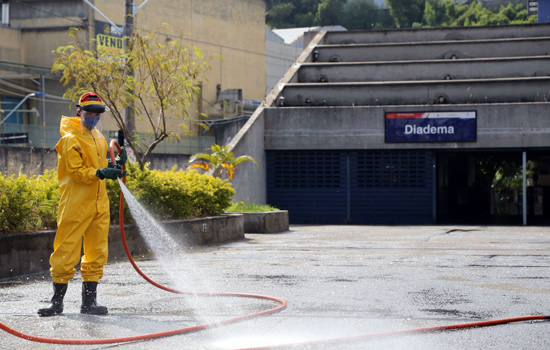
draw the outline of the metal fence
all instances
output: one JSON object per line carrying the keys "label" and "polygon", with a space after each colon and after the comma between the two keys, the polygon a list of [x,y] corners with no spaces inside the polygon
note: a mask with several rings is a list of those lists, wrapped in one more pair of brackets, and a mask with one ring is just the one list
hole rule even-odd
{"label": "metal fence", "polygon": [[[50,149],[54,148],[60,138],[59,126],[48,126],[44,127],[39,125],[13,124],[6,123],[0,126],[0,147],[10,147],[43,148]],[[179,142],[176,140],[165,140],[157,145],[153,152],[157,154],[193,154],[208,151],[211,146],[215,143],[215,137],[211,136],[188,136],[187,139],[181,138]],[[143,143],[148,143],[149,136],[139,132],[139,140]],[[22,138],[12,138],[2,137],[2,135],[13,135],[15,134],[19,135],[23,134],[28,137]],[[109,135],[113,133],[109,130],[104,130],[103,133],[107,140],[110,140]],[[16,143],[20,141],[26,141],[23,143]]]}

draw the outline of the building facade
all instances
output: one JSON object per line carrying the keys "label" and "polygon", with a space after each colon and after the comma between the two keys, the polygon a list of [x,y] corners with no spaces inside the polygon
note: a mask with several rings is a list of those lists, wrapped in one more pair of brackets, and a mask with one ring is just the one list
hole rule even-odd
{"label": "building facade", "polygon": [[412,29],[359,32],[332,32],[310,33],[305,50],[265,101],[266,108],[257,111],[231,142],[234,152],[253,155],[263,166],[261,172],[244,164],[234,183],[240,200],[248,198],[289,210],[290,223],[363,224],[444,224],[477,223],[550,224],[550,120],[549,87],[548,24],[508,26]]}
{"label": "building facade", "polygon": [[[55,57],[52,51],[73,41],[68,34],[70,27],[81,28],[85,40],[102,37],[115,38],[113,42],[116,47],[116,27],[123,27],[126,10],[124,0],[96,0],[91,2],[79,0],[26,1],[3,1],[0,34],[0,94],[1,112],[4,117],[19,103],[24,102],[4,125],[10,126],[3,134],[15,133],[17,127],[28,134],[31,142],[26,145],[51,149],[59,137],[58,125],[61,115],[75,114],[75,107],[69,108],[71,102],[61,98],[66,88],[59,82],[60,76],[51,74],[51,67]],[[203,85],[202,95],[188,113],[195,117],[200,109],[208,114],[208,106],[216,104],[220,88],[227,89],[241,89],[245,99],[261,101],[265,94],[265,2],[261,0],[216,0],[206,1],[184,0],[153,0],[136,4],[145,4],[136,12],[134,20],[136,30],[157,30],[165,23],[169,25],[168,34],[174,36],[185,35],[185,44],[200,47],[204,55],[217,54],[224,60],[214,59],[210,62],[211,68]],[[213,138],[200,140],[201,131],[195,127],[196,138],[179,145],[159,145],[157,152],[173,154],[177,153],[190,154],[203,150],[213,143]],[[115,121],[108,121],[103,129],[116,130]],[[143,133],[147,131],[147,125],[138,121],[137,130]],[[44,97],[30,96],[24,101],[25,97],[34,92],[46,92]],[[172,128],[182,122],[174,118]]]}

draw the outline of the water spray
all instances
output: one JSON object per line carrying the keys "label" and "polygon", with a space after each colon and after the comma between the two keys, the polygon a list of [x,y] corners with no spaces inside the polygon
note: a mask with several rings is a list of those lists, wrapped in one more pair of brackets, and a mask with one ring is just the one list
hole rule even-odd
{"label": "water spray", "polygon": [[[135,336],[106,339],[60,339],[41,337],[25,334],[0,323],[0,329],[22,339],[41,343],[75,345],[87,345],[110,344],[153,339],[188,333],[237,322],[282,311],[287,306],[287,302],[281,298],[266,295],[239,293],[214,293],[181,291],[167,287],[153,281],[140,270],[132,257],[126,241],[124,226],[124,196],[121,190],[119,216],[121,238],[127,257],[137,273],[154,286],[168,292],[179,294],[201,296],[217,296],[250,298],[267,300],[277,302],[278,306],[267,310],[200,325],[168,331]],[[286,348],[301,345],[323,344],[363,340],[382,337],[422,333],[491,326],[516,322],[537,321],[550,321],[550,316],[536,315],[519,317],[468,323],[385,332],[311,341],[300,342],[241,349],[242,350],[250,350],[254,349],[261,350]],[[123,153],[122,149],[116,140],[112,140],[109,149],[112,165],[116,166],[114,149],[116,148],[119,154]],[[125,175],[121,181],[125,185]],[[121,169],[125,171],[125,164]]]}

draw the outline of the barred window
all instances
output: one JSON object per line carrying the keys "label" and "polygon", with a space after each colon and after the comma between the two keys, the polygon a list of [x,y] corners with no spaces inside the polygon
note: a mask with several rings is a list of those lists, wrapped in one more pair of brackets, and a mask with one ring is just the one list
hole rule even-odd
{"label": "barred window", "polygon": [[426,187],[426,173],[430,168],[428,162],[427,152],[423,151],[394,152],[382,151],[371,151],[369,152],[353,152],[353,157],[356,164],[356,183],[358,187],[398,187],[402,188],[417,187]]}
{"label": "barred window", "polygon": [[272,162],[267,174],[268,178],[268,182],[277,188],[338,188],[342,186],[343,182],[342,177],[345,170],[345,154],[338,151],[293,151],[289,152],[281,151],[273,151],[268,154],[268,157],[272,157]]}

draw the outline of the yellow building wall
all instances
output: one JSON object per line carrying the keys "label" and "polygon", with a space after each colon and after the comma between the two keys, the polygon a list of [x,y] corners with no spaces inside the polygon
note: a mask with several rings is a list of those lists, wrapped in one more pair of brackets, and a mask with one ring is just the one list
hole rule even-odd
{"label": "yellow building wall", "polygon": [[[42,32],[34,31],[23,32],[21,36],[22,48],[22,59],[25,64],[51,68],[56,56],[53,52],[58,46],[65,46],[75,42],[74,38],[70,37],[68,31],[46,31]],[[84,39],[86,34],[83,31],[79,38]]]}
{"label": "yellow building wall", "polygon": [[[151,0],[137,12],[135,19],[136,29],[153,30],[160,28],[164,31],[163,22],[169,25],[169,33],[174,36],[185,35],[186,44],[200,47],[204,55],[216,54],[223,56],[223,61],[217,58],[210,61],[211,69],[207,74],[203,86],[204,109],[216,102],[216,85],[221,83],[222,89],[243,89],[243,98],[261,101],[265,95],[265,0]],[[6,61],[22,63],[50,68],[56,56],[51,52],[58,46],[66,45],[75,40],[68,35],[68,30],[24,31],[0,28],[3,38],[8,38],[0,46],[0,58],[4,57]],[[82,26],[91,31],[82,31],[80,37],[83,41],[90,36],[95,37],[93,24],[95,20],[106,22],[104,18],[90,7],[86,6],[84,16],[89,20],[83,21],[80,17],[24,19],[11,21],[12,28]],[[118,25],[124,24],[125,0],[94,0],[95,6],[112,21]],[[148,131],[148,123],[136,120],[138,132]],[[190,116],[196,117],[198,108],[198,100],[188,112]],[[117,130],[114,122],[107,119],[103,128]],[[171,119],[168,125],[173,128],[180,124],[181,120]],[[197,135],[202,131],[195,124],[187,123]],[[144,1],[135,1],[139,6]]]}
{"label": "yellow building wall", "polygon": [[[239,88],[243,90],[243,98],[261,101],[264,97],[265,85],[265,2],[261,0],[166,0],[160,4],[150,1],[138,11],[134,19],[136,29],[167,31],[162,24],[168,24],[168,33],[175,36],[185,34],[186,44],[200,47],[205,56],[212,54],[222,55],[223,61],[216,59],[210,61],[211,68],[203,85],[204,107],[216,103],[216,85],[221,84],[223,89]],[[117,25],[123,25],[125,10],[125,0],[95,0],[95,6]],[[137,131],[145,131],[148,126],[138,122]],[[195,117],[198,108],[198,101],[189,113]],[[178,125],[181,121],[173,120],[168,122],[173,127]],[[96,11],[94,20],[105,21]],[[192,124],[187,124],[196,133],[201,132]]]}
{"label": "yellow building wall", "polygon": [[[0,61],[9,62],[15,62],[20,63],[22,62],[21,51],[21,31],[9,28],[0,27],[0,35],[2,43],[0,46]],[[15,74],[12,72],[4,71],[0,70],[2,75],[7,74]]]}

